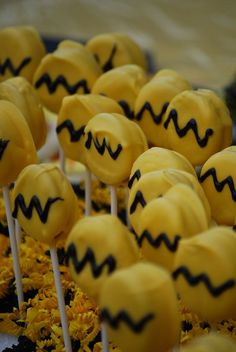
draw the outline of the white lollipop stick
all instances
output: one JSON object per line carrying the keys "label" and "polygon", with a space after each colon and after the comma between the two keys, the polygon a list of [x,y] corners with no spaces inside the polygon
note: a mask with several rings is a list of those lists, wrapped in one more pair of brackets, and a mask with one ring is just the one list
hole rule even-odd
{"label": "white lollipop stick", "polygon": [[65,164],[66,164],[65,159],[65,155],[63,150],[61,146],[59,144],[59,162],[61,170],[65,173],[66,173],[66,169]]}
{"label": "white lollipop stick", "polygon": [[58,261],[57,252],[55,247],[51,247],[50,249],[50,253],[52,262],[54,277],[57,294],[59,307],[61,321],[65,348],[66,352],[72,352],[71,340],[70,339],[68,324],[65,304],[63,292],[60,276],[59,266]]}
{"label": "white lollipop stick", "polygon": [[17,245],[18,250],[20,249],[21,237],[21,229],[19,223],[17,219],[15,219],[15,233]]}
{"label": "white lollipop stick", "polygon": [[21,272],[20,267],[19,257],[17,247],[16,239],[15,234],[14,221],[11,212],[9,190],[8,186],[4,186],[3,189],[3,193],[4,201],[6,212],[7,222],[9,231],[9,235],[11,248],[13,260],[13,267],[16,283],[17,298],[18,302],[18,306],[20,309],[20,306],[24,301]]}
{"label": "white lollipop stick", "polygon": [[91,174],[90,170],[86,167],[85,172],[85,214],[86,216],[90,216],[91,214]]}
{"label": "white lollipop stick", "polygon": [[116,187],[112,185],[109,186],[110,190],[111,204],[111,211],[110,211],[112,215],[116,215],[116,217],[118,212],[117,209],[117,198]]}
{"label": "white lollipop stick", "polygon": [[101,333],[102,347],[102,351],[105,352],[109,352],[109,345],[107,333],[106,327],[104,323],[101,323]]}

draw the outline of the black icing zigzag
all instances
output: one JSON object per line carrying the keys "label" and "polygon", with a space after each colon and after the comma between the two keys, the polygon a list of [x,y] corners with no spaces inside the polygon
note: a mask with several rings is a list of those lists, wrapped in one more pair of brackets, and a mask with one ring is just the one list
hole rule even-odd
{"label": "black icing zigzag", "polygon": [[105,308],[101,310],[101,319],[102,321],[106,321],[112,328],[116,329],[120,326],[118,325],[122,322],[125,322],[130,328],[133,332],[138,333],[142,332],[147,323],[155,317],[156,316],[152,313],[146,314],[143,318],[136,322],[133,321],[133,320],[127,311],[123,310],[120,311],[117,315],[113,317],[110,312],[107,308]]}
{"label": "black icing zigzag", "polygon": [[189,120],[185,126],[186,127],[181,128],[179,127],[178,122],[178,114],[176,110],[172,109],[170,112],[168,117],[164,124],[165,129],[167,129],[171,121],[173,121],[176,132],[180,138],[182,138],[191,130],[192,130],[195,136],[197,142],[199,146],[203,148],[207,145],[209,137],[213,135],[214,131],[210,128],[206,129],[205,136],[201,138],[198,133],[198,126],[196,120],[193,118]]}
{"label": "black icing zigzag", "polygon": [[37,212],[41,222],[45,224],[47,220],[51,205],[56,202],[59,201],[63,201],[62,197],[57,197],[53,198],[49,197],[43,209],[42,207],[39,199],[35,194],[31,199],[28,207],[25,203],[25,202],[24,198],[22,194],[18,194],[16,198],[15,197],[14,208],[12,215],[15,219],[17,216],[19,208],[20,208],[22,212],[27,219],[31,219],[34,208]]}
{"label": "black icing zigzag", "polygon": [[59,125],[57,126],[56,131],[58,135],[63,129],[67,129],[70,135],[70,141],[72,142],[76,142],[80,141],[81,138],[84,134],[85,125],[81,126],[80,128],[76,130],[71,120],[68,119],[64,121]]}
{"label": "black icing zigzag", "polygon": [[91,147],[92,142],[93,142],[96,149],[100,155],[103,155],[106,149],[113,160],[116,160],[118,157],[123,148],[121,144],[118,144],[116,150],[114,151],[113,152],[109,144],[108,146],[104,137],[101,145],[97,139],[98,138],[94,138],[91,132],[88,132],[88,137],[85,143],[85,147],[88,149],[92,148]]}
{"label": "black icing zigzag", "polygon": [[128,103],[124,100],[120,100],[119,102],[118,100],[119,105],[120,105],[124,112],[125,116],[131,120],[135,119],[134,118],[134,113],[131,109]]}
{"label": "black icing zigzag", "polygon": [[[114,57],[117,50],[117,46],[115,44],[112,48],[110,55],[107,61],[106,61],[102,67],[103,72],[106,72],[112,69],[113,69],[113,65],[112,61]],[[94,56],[98,63],[100,63],[100,61],[98,55],[95,54]]]}
{"label": "black icing zigzag", "polygon": [[138,181],[141,177],[141,173],[139,169],[138,168],[129,180],[128,183],[128,188],[131,189],[135,180],[136,180]]}
{"label": "black icing zigzag", "polygon": [[215,287],[213,286],[209,277],[206,273],[202,273],[198,275],[192,275],[189,270],[186,266],[181,266],[175,270],[172,274],[174,280],[176,280],[181,274],[191,286],[195,286],[199,284],[200,283],[204,283],[209,292],[213,295],[211,296],[217,297],[227,290],[235,286],[236,282],[234,279],[230,279],[226,281],[222,284],[218,286]]}
{"label": "black icing zigzag", "polygon": [[181,236],[177,235],[174,238],[173,242],[171,242],[167,235],[164,233],[159,234],[156,238],[153,238],[151,233],[148,230],[144,230],[140,237],[138,237],[137,241],[139,246],[141,247],[144,240],[146,240],[155,248],[159,248],[163,242],[169,250],[169,251],[174,252],[177,250],[179,242],[181,238]]}
{"label": "black icing zigzag", "polygon": [[230,176],[227,177],[221,181],[218,180],[215,168],[210,168],[203,174],[199,176],[199,180],[202,184],[208,177],[212,176],[213,181],[216,189],[220,193],[227,184],[229,188],[231,193],[231,195],[233,200],[236,201],[236,191],[233,178]]}
{"label": "black icing zigzag", "polygon": [[62,75],[58,75],[58,77],[54,80],[52,80],[48,73],[45,73],[36,81],[35,86],[38,90],[44,83],[46,85],[50,94],[54,93],[59,85],[63,86],[68,93],[70,94],[74,94],[81,88],[83,89],[83,93],[85,94],[90,93],[90,91],[87,85],[87,81],[84,79],[79,80],[79,81],[72,85],[68,83],[66,78]]}
{"label": "black icing zigzag", "polygon": [[1,160],[5,150],[9,142],[9,140],[0,139],[0,160]]}
{"label": "black icing zigzag", "polygon": [[130,207],[130,214],[133,214],[135,212],[138,205],[139,203],[144,208],[146,205],[147,204],[141,191],[137,191],[134,199]]}
{"label": "black icing zigzag", "polygon": [[135,118],[136,120],[140,121],[143,117],[144,112],[147,111],[149,112],[152,119],[154,123],[158,125],[159,124],[162,122],[162,119],[168,107],[169,103],[167,102],[163,104],[162,109],[160,113],[161,114],[155,114],[155,112],[153,110],[152,105],[148,102],[147,101],[136,115]]}
{"label": "black icing zigzag", "polygon": [[101,274],[104,268],[107,267],[108,271],[108,274],[111,274],[116,268],[116,262],[115,258],[111,255],[108,255],[104,261],[99,264],[96,263],[96,260],[94,252],[91,248],[88,248],[85,253],[82,259],[80,260],[78,259],[76,247],[73,243],[69,245],[69,246],[66,253],[66,261],[68,265],[69,260],[71,260],[74,268],[77,273],[79,274],[84,268],[87,264],[90,264],[92,273],[95,278],[98,278]]}
{"label": "black icing zigzag", "polygon": [[18,67],[14,67],[12,62],[10,58],[8,58],[1,64],[0,65],[0,74],[3,75],[4,75],[7,70],[9,70],[13,76],[18,76],[24,67],[30,63],[32,59],[31,57],[26,57],[26,58],[22,60],[22,61]]}

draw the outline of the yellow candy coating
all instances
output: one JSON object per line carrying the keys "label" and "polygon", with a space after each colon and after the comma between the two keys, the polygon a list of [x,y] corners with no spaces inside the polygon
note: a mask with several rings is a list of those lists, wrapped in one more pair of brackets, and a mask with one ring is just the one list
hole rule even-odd
{"label": "yellow candy coating", "polygon": [[168,147],[168,142],[167,131],[163,126],[164,116],[168,106],[172,99],[178,94],[183,91],[191,89],[191,85],[181,75],[174,71],[168,70],[161,70],[154,76],[152,80],[143,86],[140,90],[135,103],[135,120],[143,130],[148,140],[153,146]]}
{"label": "yellow candy coating", "polygon": [[232,146],[213,155],[206,161],[201,170],[199,179],[202,183],[202,186],[208,199],[211,208],[212,216],[217,223],[219,224],[232,226],[236,224],[236,146]]}
{"label": "yellow candy coating", "polygon": [[147,172],[156,171],[167,168],[179,169],[188,172],[193,175],[196,176],[195,170],[189,161],[184,156],[177,152],[164,148],[154,147],[149,149],[139,156],[135,161],[132,167],[129,180],[129,188],[131,188],[139,178]]}
{"label": "yellow candy coating", "polygon": [[57,113],[61,107],[62,99],[66,96],[74,94],[82,94],[90,92],[94,83],[102,72],[98,64],[92,54],[82,45],[76,42],[65,40],[67,41],[62,41],[54,52],[46,55],[41,62],[34,76],[34,84],[43,104],[50,110]]}
{"label": "yellow candy coating", "polygon": [[122,115],[113,113],[101,113],[92,118],[87,124],[84,131],[85,135],[85,150],[86,164],[93,174],[96,175],[99,180],[107,184],[115,185],[127,180],[130,174],[133,163],[139,155],[147,149],[147,144],[146,139],[140,127],[139,126]]}
{"label": "yellow candy coating", "polygon": [[45,142],[47,133],[47,127],[45,118],[42,106],[40,101],[32,85],[23,77],[16,77],[5,80],[0,84],[0,100],[6,100],[12,102],[21,112],[25,118],[27,122],[34,140],[35,146],[37,150],[41,148]]}
{"label": "yellow candy coating", "polygon": [[147,81],[147,77],[144,71],[140,66],[134,65],[125,65],[120,67],[115,68],[101,75],[97,80],[94,85],[92,89],[92,94],[101,94],[109,97],[117,101],[122,107],[126,116],[131,119],[133,118],[134,107],[135,101],[139,92],[141,88]]}
{"label": "yellow candy coating", "polygon": [[132,264],[139,260],[139,251],[132,234],[128,230],[120,221],[116,216],[106,214],[93,217],[86,217],[78,221],[72,229],[67,240],[66,246],[67,250],[67,256],[71,273],[74,280],[79,286],[85,292],[97,303],[100,294],[101,288],[108,276],[112,274],[116,270],[123,268]]}
{"label": "yellow candy coating", "polygon": [[236,291],[236,260],[235,253],[236,239],[235,232],[231,229],[219,226],[210,229],[196,236],[181,241],[176,256],[174,266],[173,276],[176,282],[176,286],[179,293],[184,304],[188,306],[192,311],[198,314],[200,318],[213,321],[236,317],[235,299]]}
{"label": "yellow candy coating", "polygon": [[66,97],[63,99],[57,122],[57,134],[60,143],[66,156],[67,157],[85,164],[84,139],[84,129],[89,120],[96,115],[103,112],[110,113],[117,113],[122,114],[122,110],[118,103],[113,100],[113,99],[99,95],[91,94],[80,95],[76,94],[71,96]]}
{"label": "yellow candy coating", "polygon": [[234,352],[236,349],[236,344],[235,340],[231,337],[226,335],[221,335],[217,333],[212,332],[206,335],[194,338],[191,342],[180,348],[180,352]]}
{"label": "yellow candy coating", "polygon": [[44,45],[36,29],[30,26],[13,26],[11,27],[7,27],[0,30],[0,45],[1,49],[0,58],[1,66],[0,75],[0,81],[5,80],[14,76],[22,76],[26,78],[29,82],[32,82],[33,76],[43,56],[46,54]]}
{"label": "yellow candy coating", "polygon": [[37,155],[33,139],[25,119],[22,114],[16,106],[10,102],[4,100],[0,100],[0,185],[5,186],[15,181],[18,175],[23,168],[29,164],[38,162]]}
{"label": "yellow candy coating", "polygon": [[162,196],[167,192],[170,188],[179,183],[183,183],[189,186],[196,192],[200,199],[205,209],[207,218],[209,224],[211,220],[210,208],[208,202],[208,201],[202,188],[197,179],[191,174],[181,170],[173,169],[161,169],[163,170],[149,172],[143,175],[130,191],[128,202],[129,218],[132,226],[137,234],[140,234],[140,217],[143,210],[148,203],[152,200]]}
{"label": "yellow candy coating", "polygon": [[13,216],[18,219],[20,225],[26,233],[37,240],[53,246],[62,237],[67,236],[77,217],[77,202],[75,194],[71,185],[61,170],[53,164],[41,164],[39,165],[30,165],[22,170],[15,184],[13,191]]}
{"label": "yellow candy coating", "polygon": [[180,330],[180,320],[178,308],[177,298],[172,279],[166,270],[152,264],[143,262],[118,271],[109,277],[102,288],[100,300],[101,316],[106,325],[109,339],[119,346],[124,351],[132,351],[139,352],[154,351],[166,352],[173,348],[178,342]]}
{"label": "yellow candy coating", "polygon": [[199,197],[193,189],[184,184],[177,184],[172,187],[162,196],[149,202],[142,212],[140,218],[140,234],[137,235],[137,240],[144,256],[148,260],[160,265],[171,271],[173,268],[174,259],[181,239],[190,237],[208,229],[208,221],[205,209]]}
{"label": "yellow candy coating", "polygon": [[175,96],[170,103],[167,109],[164,120],[164,128],[166,128],[168,141],[170,149],[174,149],[187,157],[193,165],[201,165],[213,154],[225,147],[230,145],[232,141],[232,121],[228,111],[224,104],[216,94],[207,90],[199,90],[195,91],[185,91]]}

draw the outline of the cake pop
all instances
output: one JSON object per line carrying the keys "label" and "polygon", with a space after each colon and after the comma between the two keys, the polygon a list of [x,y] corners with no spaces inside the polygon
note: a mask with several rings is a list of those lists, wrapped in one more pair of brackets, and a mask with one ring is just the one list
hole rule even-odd
{"label": "cake pop", "polygon": [[213,154],[230,145],[232,141],[232,121],[228,110],[226,106],[214,92],[202,89],[194,91],[185,91],[175,96],[170,103],[165,114],[164,123],[164,127],[167,132],[168,144],[170,149],[174,149],[187,157],[193,165],[197,166],[201,165]]}
{"label": "cake pop", "polygon": [[15,77],[6,80],[0,84],[0,100],[6,100],[11,102],[19,109],[26,120],[30,129],[37,150],[41,148],[45,142],[47,133],[47,127],[45,118],[42,106],[38,97],[32,85],[23,77]]}
{"label": "cake pop", "polygon": [[226,335],[226,336],[221,335],[215,332],[212,332],[207,335],[197,337],[192,340],[188,343],[182,347],[180,348],[180,352],[234,352],[236,348],[236,344],[234,339]]}
{"label": "cake pop", "polygon": [[110,340],[117,344],[123,351],[130,351],[143,352],[156,350],[161,352],[165,352],[173,348],[178,342],[180,330],[180,321],[177,298],[172,279],[168,272],[161,268],[150,263],[141,262],[117,271],[107,279],[102,288],[100,297],[101,319],[106,326]]}
{"label": "cake pop", "polygon": [[201,170],[199,178],[200,181],[207,197],[211,208],[212,216],[218,224],[232,226],[236,224],[236,158],[236,146],[232,146],[213,155],[206,161]]}
{"label": "cake pop", "polygon": [[39,64],[41,59],[46,53],[44,45],[36,29],[30,26],[12,26],[0,29],[0,45],[1,49],[0,60],[0,81],[10,78],[14,76],[22,76],[26,78],[31,83],[35,71]]}
{"label": "cake pop", "polygon": [[168,147],[168,138],[166,137],[167,133],[163,126],[164,115],[171,100],[178,94],[183,91],[191,89],[191,86],[183,76],[172,70],[163,69],[159,71],[153,78],[140,89],[135,104],[135,119],[143,130],[148,140],[153,146]]}
{"label": "cake pop", "polygon": [[146,259],[162,266],[171,271],[173,268],[174,259],[181,239],[190,237],[208,229],[208,221],[205,209],[199,197],[193,189],[186,185],[180,183],[171,187],[163,196],[153,200],[148,203],[141,213],[140,220],[140,233],[137,234],[137,241],[141,249],[142,253]]}
{"label": "cake pop", "polygon": [[179,245],[174,264],[173,277],[176,282],[176,286],[183,302],[186,305],[201,318],[212,321],[216,321],[224,319],[236,317],[235,301],[236,287],[236,263],[235,254],[236,238],[235,233],[232,229],[218,225],[191,238],[182,240]]}
{"label": "cake pop", "polygon": [[113,69],[101,75],[97,80],[94,85],[92,89],[92,94],[99,94],[107,96],[117,101],[121,106],[123,110],[126,117],[133,120],[134,114],[134,104],[139,91],[143,85],[147,82],[147,78],[146,74],[143,69],[139,66],[135,65],[125,65]]}
{"label": "cake pop", "polygon": [[93,85],[102,72],[98,64],[93,56],[83,45],[73,41],[65,40],[60,43],[54,52],[46,55],[41,62],[34,76],[34,84],[43,104],[50,110],[56,113],[60,110],[62,99],[66,96],[77,93],[79,94],[90,93]]}

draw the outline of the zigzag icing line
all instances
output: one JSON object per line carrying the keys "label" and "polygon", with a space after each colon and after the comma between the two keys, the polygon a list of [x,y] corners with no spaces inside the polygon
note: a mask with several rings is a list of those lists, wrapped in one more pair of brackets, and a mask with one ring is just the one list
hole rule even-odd
{"label": "zigzag icing line", "polygon": [[217,191],[220,192],[221,192],[226,185],[229,187],[231,194],[233,200],[236,201],[236,191],[233,178],[230,176],[227,177],[221,181],[218,180],[215,168],[210,168],[203,174],[199,176],[199,180],[202,184],[208,177],[212,176],[213,182]]}
{"label": "zigzag icing line", "polygon": [[87,264],[90,264],[92,273],[95,278],[98,278],[101,274],[106,266],[108,270],[108,274],[111,274],[116,268],[116,262],[115,258],[111,255],[109,255],[99,264],[97,264],[94,252],[91,248],[88,248],[85,253],[82,259],[78,261],[77,249],[76,251],[76,247],[73,243],[71,244],[70,244],[67,250],[66,256],[66,260],[67,264],[71,260],[74,268],[78,275],[83,270]]}
{"label": "zigzag icing line", "polygon": [[85,147],[88,149],[92,148],[91,147],[92,141],[97,151],[100,155],[103,155],[106,149],[113,160],[116,160],[118,157],[123,148],[122,149],[122,145],[120,144],[117,145],[117,149],[114,151],[113,152],[109,144],[108,146],[104,137],[101,145],[98,140],[95,138],[93,136],[91,132],[88,132],[88,137],[85,143]]}
{"label": "zigzag icing line", "polygon": [[0,74],[3,75],[4,75],[7,70],[9,70],[13,76],[18,76],[25,66],[29,64],[32,59],[29,57],[24,58],[21,63],[18,67],[14,67],[12,62],[10,58],[8,58],[1,64],[0,65]]}
{"label": "zigzag icing line", "polygon": [[137,191],[137,192],[133,201],[130,207],[130,214],[133,214],[135,212],[138,205],[139,204],[144,208],[146,205],[147,204],[141,191]]}
{"label": "zigzag icing line", "polygon": [[134,113],[131,109],[128,103],[124,100],[120,100],[119,102],[118,100],[119,105],[120,105],[124,112],[125,116],[131,120],[135,119],[134,118]]}
{"label": "zigzag icing line", "polygon": [[63,86],[68,93],[70,94],[74,94],[81,88],[83,89],[83,93],[85,94],[90,93],[90,91],[87,85],[87,81],[84,79],[79,80],[79,81],[72,85],[68,83],[66,78],[62,75],[58,75],[58,77],[54,80],[52,80],[48,73],[45,73],[36,81],[35,86],[38,90],[41,86],[45,84],[47,87],[50,94],[54,93],[59,85]]}
{"label": "zigzag icing line", "polygon": [[213,295],[211,296],[217,297],[219,296],[227,290],[228,290],[235,286],[236,282],[234,279],[230,279],[226,281],[222,284],[218,286],[215,287],[213,286],[209,277],[206,273],[201,273],[198,275],[192,275],[188,268],[185,266],[181,266],[175,270],[172,274],[174,280],[176,280],[181,274],[191,286],[195,286],[199,284],[199,283],[203,283],[206,287],[208,291]]}
{"label": "zigzag icing line", "polygon": [[80,141],[81,138],[84,134],[85,125],[81,126],[79,129],[75,129],[73,124],[71,120],[68,119],[64,121],[59,125],[57,126],[56,131],[58,135],[63,129],[67,129],[69,134],[70,134],[70,141],[72,142],[76,142]]}
{"label": "zigzag icing line", "polygon": [[0,139],[0,160],[1,160],[5,150],[9,142],[9,140]]}
{"label": "zigzag icing line", "polygon": [[151,313],[146,314],[143,318],[136,322],[133,321],[133,320],[127,311],[123,310],[121,310],[118,314],[113,317],[107,308],[105,308],[101,310],[101,320],[106,322],[113,328],[117,330],[119,326],[121,322],[122,322],[126,323],[133,332],[137,333],[137,334],[142,332],[147,324],[153,319],[154,319],[155,315]]}
{"label": "zigzag icing line", "polygon": [[[113,64],[112,62],[114,57],[117,50],[117,46],[115,44],[112,48],[110,55],[108,59],[104,64],[102,67],[103,72],[106,72],[112,69],[113,69]],[[95,54],[94,56],[98,63],[100,63],[100,61],[98,55]]]}
{"label": "zigzag icing line", "polygon": [[169,104],[168,102],[164,103],[161,110],[160,114],[155,114],[155,112],[153,110],[152,106],[149,102],[145,102],[145,103],[138,113],[136,114],[135,119],[139,121],[143,118],[143,113],[144,115],[145,111],[149,112],[150,115],[154,123],[158,125],[159,124],[162,122],[162,119],[166,111]]}
{"label": "zigzag icing line", "polygon": [[139,169],[138,168],[129,180],[128,183],[128,188],[131,189],[135,180],[136,180],[138,181],[141,177],[141,173]]}
{"label": "zigzag icing line", "polygon": [[44,225],[47,221],[49,212],[51,207],[55,202],[64,200],[60,197],[57,197],[53,198],[49,197],[43,209],[42,207],[39,199],[35,194],[31,199],[28,207],[25,203],[25,202],[24,198],[22,194],[18,194],[16,198],[15,197],[14,208],[12,215],[16,219],[18,214],[19,208],[20,208],[22,212],[27,219],[31,219],[34,208],[35,209],[41,221]]}
{"label": "zigzag icing line", "polygon": [[138,239],[138,244],[141,248],[143,242],[146,240],[147,241],[155,248],[159,248],[162,244],[162,243],[170,250],[168,251],[174,252],[177,250],[179,242],[181,238],[181,236],[177,235],[174,238],[173,242],[171,242],[167,235],[164,233],[159,234],[156,238],[153,238],[151,233],[147,230],[144,230],[142,234]]}
{"label": "zigzag icing line", "polygon": [[169,114],[169,115],[167,119],[164,123],[164,128],[167,129],[171,121],[173,121],[176,132],[179,137],[182,138],[191,130],[192,130],[195,136],[197,142],[199,146],[203,148],[207,145],[209,137],[213,135],[214,131],[210,128],[206,129],[205,136],[201,138],[198,133],[198,126],[196,120],[193,118],[189,120],[185,126],[186,127],[181,128],[179,127],[178,122],[178,114],[176,110],[172,109]]}

